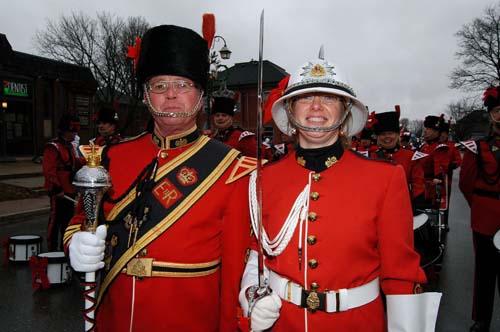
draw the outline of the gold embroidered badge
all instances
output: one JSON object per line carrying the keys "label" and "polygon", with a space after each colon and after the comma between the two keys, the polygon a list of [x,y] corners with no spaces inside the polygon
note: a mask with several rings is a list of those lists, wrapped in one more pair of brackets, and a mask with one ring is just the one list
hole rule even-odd
{"label": "gold embroidered badge", "polygon": [[327,160],[325,162],[326,167],[329,168],[333,165],[337,163],[338,161],[338,159],[334,156],[327,158]]}
{"label": "gold embroidered badge", "polygon": [[188,143],[187,139],[183,138],[179,139],[174,142],[174,144],[176,147],[181,147],[187,145]]}
{"label": "gold embroidered badge", "polygon": [[178,182],[183,186],[189,186],[195,184],[198,180],[197,172],[194,168],[190,168],[186,166],[183,166],[178,172],[176,177],[177,177]]}
{"label": "gold embroidered badge", "polygon": [[305,167],[306,163],[305,159],[302,157],[298,157],[296,160],[299,165],[303,167]]}
{"label": "gold embroidered badge", "polygon": [[162,180],[153,190],[153,194],[164,207],[168,209],[172,205],[183,196],[181,192],[167,179]]}

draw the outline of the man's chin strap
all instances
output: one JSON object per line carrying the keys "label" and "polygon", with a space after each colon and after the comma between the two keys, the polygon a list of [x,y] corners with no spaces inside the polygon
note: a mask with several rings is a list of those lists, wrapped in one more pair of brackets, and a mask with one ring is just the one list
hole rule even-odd
{"label": "man's chin strap", "polygon": [[299,124],[291,112],[291,106],[289,105],[286,109],[287,115],[289,120],[295,127],[304,131],[315,132],[328,132],[333,131],[339,128],[344,122],[347,117],[351,111],[352,107],[352,103],[348,103],[346,107],[346,110],[343,115],[342,118],[333,125],[328,127],[309,127]]}
{"label": "man's chin strap", "polygon": [[163,112],[156,110],[152,104],[146,87],[144,87],[144,90],[145,102],[148,107],[149,112],[154,116],[159,117],[183,118],[188,118],[194,116],[197,112],[203,97],[204,93],[203,91],[202,91],[198,100],[198,101],[194,107],[191,112]]}

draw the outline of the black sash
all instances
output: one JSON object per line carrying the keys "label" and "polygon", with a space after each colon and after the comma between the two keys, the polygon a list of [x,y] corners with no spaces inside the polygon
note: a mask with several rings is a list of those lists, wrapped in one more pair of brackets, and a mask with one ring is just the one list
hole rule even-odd
{"label": "black sash", "polygon": [[153,241],[181,218],[184,213],[204,195],[207,191],[222,175],[239,153],[238,151],[202,135],[194,145],[169,163],[158,169],[154,187],[152,191],[143,193],[143,201],[147,202],[148,213],[147,218],[138,230],[137,238],[134,245],[128,248],[129,238],[129,229],[126,228],[124,220],[129,214],[135,198],[135,193],[134,189],[117,204],[108,215],[108,239],[115,238],[108,247],[111,251],[111,257],[107,256],[109,264],[104,272],[97,302],[99,303],[106,289],[131,259],[146,246]]}

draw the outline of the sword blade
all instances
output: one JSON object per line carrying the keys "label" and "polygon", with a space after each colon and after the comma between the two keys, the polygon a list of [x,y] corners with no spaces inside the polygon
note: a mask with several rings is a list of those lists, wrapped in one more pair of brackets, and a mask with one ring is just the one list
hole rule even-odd
{"label": "sword blade", "polygon": [[259,276],[258,285],[260,289],[263,285],[261,280],[263,275],[263,260],[262,237],[262,162],[262,133],[263,129],[262,125],[263,101],[263,51],[264,29],[264,10],[263,8],[260,17],[259,49],[258,76],[257,107],[257,125],[256,129],[257,151],[257,165],[256,170],[257,174],[256,181],[257,206],[258,210],[257,216],[258,220],[258,232],[257,236],[259,248],[258,267]]}

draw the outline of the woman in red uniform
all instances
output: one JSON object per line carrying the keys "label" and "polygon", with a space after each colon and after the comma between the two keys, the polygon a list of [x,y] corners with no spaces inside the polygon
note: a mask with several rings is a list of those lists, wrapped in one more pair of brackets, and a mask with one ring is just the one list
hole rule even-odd
{"label": "woman in red uniform", "polygon": [[471,226],[473,233],[473,239],[475,258],[475,272],[473,302],[472,318],[475,322],[469,331],[474,332],[484,332],[489,331],[493,310],[496,283],[500,284],[500,252],[494,247],[492,239],[493,235],[500,230],[500,95],[499,97],[500,87],[494,87],[485,91],[483,99],[489,113],[492,126],[491,134],[486,138],[476,141],[461,142],[467,149],[464,154],[459,180],[459,187],[470,206],[471,212]]}
{"label": "woman in red uniform", "polygon": [[[347,137],[354,136],[364,127],[367,117],[367,110],[335,66],[326,60],[319,58],[306,63],[291,77],[287,86],[272,108],[273,119],[281,132],[298,137],[298,147],[282,159],[264,168],[262,176],[262,245],[265,255],[264,279],[272,292],[255,301],[253,295],[257,281],[257,248],[250,254],[242,281],[240,303],[250,319],[253,330],[291,331],[386,331],[387,325],[380,289],[386,294],[389,313],[389,326],[404,326],[407,322],[396,322],[401,316],[394,317],[394,306],[402,308],[418,300],[419,295],[413,295],[427,279],[419,266],[419,257],[413,248],[412,214],[409,196],[403,168],[384,161],[373,161],[350,150]],[[251,201],[256,202],[255,189],[251,178]],[[419,318],[411,319],[405,318],[410,324],[422,322]],[[254,232],[258,234],[258,221],[253,219]],[[423,327],[404,331],[426,331]],[[415,313],[411,308],[404,312]],[[251,210],[255,213],[255,203]]]}

